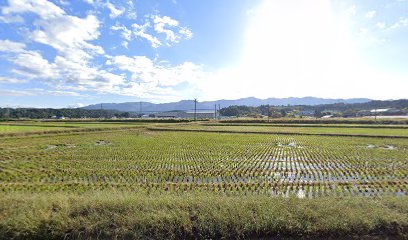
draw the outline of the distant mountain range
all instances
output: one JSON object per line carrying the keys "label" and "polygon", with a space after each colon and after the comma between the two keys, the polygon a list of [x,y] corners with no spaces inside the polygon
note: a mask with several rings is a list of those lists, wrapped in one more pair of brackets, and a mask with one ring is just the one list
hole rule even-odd
{"label": "distant mountain range", "polygon": [[[214,109],[214,105],[216,104],[223,108],[234,105],[243,105],[256,107],[262,105],[271,105],[275,106],[290,105],[318,105],[322,104],[345,103],[349,104],[356,103],[365,103],[371,101],[371,99],[362,98],[344,99],[329,99],[312,97],[294,98],[276,98],[260,99],[252,97],[248,98],[244,98],[233,100],[228,100],[206,101],[197,103],[197,109],[201,111],[205,110],[209,111]],[[81,108],[92,110],[98,109],[113,110],[128,112],[139,112],[141,108],[143,113],[155,112],[176,111],[176,110],[183,111],[190,111],[194,109],[194,102],[191,100],[183,100],[178,102],[164,103],[158,103],[158,104],[147,102],[104,103],[90,105]]]}

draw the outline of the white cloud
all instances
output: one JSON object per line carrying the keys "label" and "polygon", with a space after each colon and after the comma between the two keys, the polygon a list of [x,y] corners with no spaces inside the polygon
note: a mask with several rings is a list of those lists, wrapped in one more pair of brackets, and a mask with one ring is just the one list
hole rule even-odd
{"label": "white cloud", "polygon": [[2,9],[3,14],[21,14],[29,12],[33,13],[39,16],[39,19],[33,22],[37,29],[28,34],[28,38],[37,42],[49,45],[58,50],[60,54],[66,57],[70,57],[79,61],[85,62],[95,54],[103,54],[104,50],[100,46],[96,46],[88,42],[99,38],[99,33],[98,29],[100,24],[96,16],[90,15],[84,18],[68,15],[63,10],[53,3],[45,0],[10,0],[9,5]]}
{"label": "white cloud", "polygon": [[9,23],[23,23],[24,21],[24,19],[20,16],[16,16],[6,15],[4,16],[0,16],[0,22]]}
{"label": "white cloud", "polygon": [[166,40],[170,42],[175,42],[177,41],[175,33],[171,30],[170,29],[166,29],[166,26],[170,27],[174,27],[178,26],[179,22],[167,16],[162,17],[158,16],[153,16],[154,28],[157,33],[164,33],[166,36]]}
{"label": "white cloud", "polygon": [[2,8],[2,12],[4,15],[19,14],[30,12],[36,13],[37,15],[41,16],[42,19],[48,19],[60,16],[64,14],[64,11],[53,3],[46,0],[9,0],[9,6],[5,7]]}
{"label": "white cloud", "polygon": [[149,23],[145,23],[144,25],[140,25],[135,23],[136,24],[132,24],[132,26],[134,30],[134,34],[137,38],[138,37],[148,40],[153,48],[158,48],[161,44],[160,40],[158,38],[151,35],[147,33],[146,32],[150,25]]}
{"label": "white cloud", "polygon": [[30,78],[34,78],[53,79],[59,76],[54,64],[49,63],[47,60],[42,57],[40,53],[33,51],[27,51],[19,54],[13,59],[14,64],[19,67],[13,71],[17,73],[25,76]]}
{"label": "white cloud", "polygon": [[134,4],[132,0],[128,0],[127,3],[128,7],[127,8],[127,18],[132,19],[136,19],[137,17],[136,9],[135,8]]}
{"label": "white cloud", "polygon": [[7,40],[1,40],[0,38],[0,52],[7,52],[18,53],[24,51],[24,48],[27,46],[23,43],[11,41],[6,39]]}
{"label": "white cloud", "polygon": [[79,108],[84,107],[87,105],[83,103],[76,103],[74,104],[69,105],[66,107],[71,108]]}
{"label": "white cloud", "polygon": [[6,90],[0,89],[0,96],[36,96],[40,95],[57,96],[79,96],[81,95],[75,92],[65,91],[58,91],[48,90],[39,88],[35,88],[33,89],[13,90],[8,89]]}
{"label": "white cloud", "polygon": [[[182,39],[188,39],[192,37],[192,33],[188,28],[184,27],[179,27],[179,23],[178,21],[167,16],[161,17],[157,15],[153,16],[152,15],[154,25],[154,29],[157,33],[162,34],[160,33],[165,34],[168,46],[172,43],[177,43]],[[173,31],[173,27],[174,28],[178,29],[178,33]]]}
{"label": "white cloud", "polygon": [[[109,93],[125,95],[140,95],[158,98],[178,94],[173,88],[182,83],[194,84],[202,76],[202,67],[189,62],[173,66],[165,62],[157,62],[143,56],[130,57],[122,56],[111,57],[104,54],[104,49],[91,42],[99,38],[99,29],[101,24],[95,15],[89,15],[83,18],[69,15],[55,4],[47,1],[11,0],[9,6],[2,7],[2,13],[9,18],[19,16],[26,13],[33,13],[39,17],[33,21],[34,30],[27,30],[27,39],[50,46],[57,51],[56,56],[48,59],[43,57],[40,52],[32,50],[26,50],[27,46],[23,43],[14,42],[9,40],[0,40],[0,51],[12,53],[10,60],[15,66],[12,72],[28,79],[34,79],[42,81],[54,90],[34,89],[16,90],[8,91],[8,95],[42,95],[46,94],[57,96],[62,95],[77,96],[77,91],[93,91],[101,93]],[[169,17],[147,16],[143,25],[133,24],[131,29],[118,23],[110,28],[115,31],[119,31],[123,40],[121,45],[127,49],[129,41],[139,38],[149,41],[153,48],[157,48],[163,44],[170,45],[178,42],[182,39],[188,39],[192,37],[192,33],[188,28],[179,26],[179,22]],[[113,73],[93,65],[92,60],[97,54],[110,59],[106,62],[111,66],[110,71],[115,71],[120,73]],[[112,19],[124,13],[108,1],[105,5],[99,1],[87,1],[97,6],[110,8]],[[0,82],[7,83],[21,83],[18,78],[0,78]],[[127,72],[129,79],[122,72]],[[162,36],[159,40],[157,34]]]}
{"label": "white cloud", "polygon": [[105,70],[101,70],[73,61],[70,59],[59,56],[57,56],[55,60],[55,65],[58,67],[60,75],[64,77],[62,84],[72,84],[76,86],[81,86],[85,89],[100,92],[110,92],[114,93],[118,88],[122,84],[124,84],[124,77],[120,75],[113,74]]}
{"label": "white cloud", "polygon": [[407,27],[408,25],[408,18],[403,17],[399,17],[397,21],[391,26],[390,27],[389,29],[397,29],[403,27]]}
{"label": "white cloud", "polygon": [[42,91],[44,95],[61,96],[81,96],[80,94],[76,92],[66,91],[52,91],[44,90],[40,90],[41,93]]}
{"label": "white cloud", "polygon": [[18,90],[4,89],[0,89],[0,96],[31,96],[35,94],[30,91],[24,90]]}
{"label": "white cloud", "polygon": [[121,31],[121,35],[125,40],[130,41],[132,40],[132,31],[127,28],[126,26],[120,25],[117,24],[117,25],[112,26],[111,29],[115,31]]}
{"label": "white cloud", "polygon": [[125,40],[121,45],[127,48],[127,42],[132,40],[136,38],[147,40],[153,48],[157,48],[163,45],[170,46],[175,43],[179,43],[183,39],[188,39],[192,38],[193,34],[189,28],[180,26],[178,21],[167,16],[161,17],[157,15],[152,16],[144,18],[145,22],[143,24],[135,23],[132,24],[130,29],[125,26],[118,23],[110,28],[112,30],[121,32],[121,38]]}
{"label": "white cloud", "polygon": [[125,12],[125,9],[123,8],[116,8],[113,4],[108,1],[107,0],[106,6],[110,11],[110,18],[115,18],[121,15]]}
{"label": "white cloud", "polygon": [[369,11],[365,14],[365,18],[370,19],[371,19],[376,15],[376,11],[374,10],[370,11]]}
{"label": "white cloud", "polygon": [[128,42],[126,41],[122,41],[121,44],[124,48],[128,49]]}
{"label": "white cloud", "polygon": [[[63,90],[71,88],[77,91],[91,90],[104,93],[106,92],[115,93],[119,92],[120,87],[125,81],[124,76],[111,73],[91,65],[91,61],[94,56],[104,54],[104,49],[89,42],[98,39],[100,23],[96,16],[90,14],[84,18],[69,15],[53,3],[41,0],[37,1],[19,0],[11,0],[9,6],[2,9],[2,12],[6,14],[19,14],[30,12],[38,15],[40,19],[34,20],[35,30],[28,33],[28,38],[34,41],[51,46],[57,50],[57,54],[52,63],[44,58],[39,52],[24,50],[25,45],[21,43],[17,43],[6,40],[2,40],[0,50],[11,52],[16,54],[12,61],[16,67],[13,72],[24,76],[30,78],[45,80],[51,87]],[[62,93],[65,95],[66,91],[54,91],[54,95]]]}
{"label": "white cloud", "polygon": [[185,39],[191,39],[193,35],[192,31],[189,29],[185,27],[181,27],[179,30],[179,34],[182,34],[180,35],[185,37]]}
{"label": "white cloud", "polygon": [[190,62],[186,62],[176,66],[172,66],[162,62],[156,62],[144,56],[126,57],[128,56],[116,56],[107,61],[107,65],[112,65],[122,70],[127,71],[131,74],[131,81],[127,86],[123,88],[122,93],[126,94],[130,93],[147,94],[148,90],[153,91],[157,95],[175,93],[171,88],[183,83],[194,84],[204,78],[203,70],[201,66],[196,65]]}
{"label": "white cloud", "polygon": [[8,77],[0,76],[0,83],[12,84],[16,84],[23,83],[27,82],[27,80],[12,78]]}
{"label": "white cloud", "polygon": [[102,47],[88,43],[88,41],[94,40],[99,37],[99,33],[98,29],[100,24],[96,16],[90,15],[83,19],[74,16],[64,15],[65,16],[57,17],[51,20],[39,20],[36,24],[41,28],[30,33],[30,38],[35,41],[49,45],[58,50],[61,55],[75,59],[85,61],[95,54],[103,54],[104,52]]}

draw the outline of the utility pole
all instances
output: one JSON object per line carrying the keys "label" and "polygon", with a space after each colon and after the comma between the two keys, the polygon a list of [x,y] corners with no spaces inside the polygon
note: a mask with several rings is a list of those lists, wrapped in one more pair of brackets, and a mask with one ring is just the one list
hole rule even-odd
{"label": "utility pole", "polygon": [[103,108],[103,104],[101,103],[100,107],[101,113],[100,118],[103,118],[103,110],[102,112]]}
{"label": "utility pole", "polygon": [[139,111],[140,119],[142,116],[142,103],[140,100]]}
{"label": "utility pole", "polygon": [[217,106],[215,103],[214,108],[214,119],[217,119]]}
{"label": "utility pole", "polygon": [[375,115],[375,122],[377,122],[377,109],[374,109]]}
{"label": "utility pole", "polygon": [[195,108],[194,109],[194,121],[196,121],[196,117],[197,103],[197,99],[194,99]]}
{"label": "utility pole", "polygon": [[6,109],[5,116],[6,119],[9,119],[10,111],[10,109],[8,105],[6,105]]}
{"label": "utility pole", "polygon": [[218,104],[218,110],[219,114],[218,115],[218,119],[222,118],[221,117],[220,106],[220,104]]}

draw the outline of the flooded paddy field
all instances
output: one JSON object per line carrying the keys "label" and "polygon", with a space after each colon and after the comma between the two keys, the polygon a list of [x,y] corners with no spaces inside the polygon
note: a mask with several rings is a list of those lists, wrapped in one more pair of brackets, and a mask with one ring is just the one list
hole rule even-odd
{"label": "flooded paddy field", "polygon": [[404,196],[408,194],[408,139],[376,138],[364,137],[257,134],[207,132],[153,131],[142,129],[115,130],[107,132],[86,132],[71,134],[46,136],[4,137],[0,143],[0,192],[85,192],[98,190],[115,190],[135,192],[144,191],[160,193],[171,192],[181,193],[188,192],[214,192],[226,195],[258,195],[309,198],[332,195],[339,196]]}

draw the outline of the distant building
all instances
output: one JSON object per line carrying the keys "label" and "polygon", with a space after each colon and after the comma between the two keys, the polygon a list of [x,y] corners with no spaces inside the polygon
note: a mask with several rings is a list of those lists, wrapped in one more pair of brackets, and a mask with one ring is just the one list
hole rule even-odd
{"label": "distant building", "polygon": [[[194,112],[176,111],[172,111],[168,112],[163,112],[155,114],[156,117],[159,118],[187,118],[189,119],[194,118]],[[214,112],[207,112],[200,111],[196,112],[196,118],[199,119],[204,119],[215,118]]]}
{"label": "distant building", "polygon": [[370,110],[370,113],[384,113],[390,111],[390,109],[374,109]]}
{"label": "distant building", "polygon": [[180,113],[179,112],[175,112],[175,111],[173,112],[165,112],[157,113],[154,115],[158,118],[178,118]]}
{"label": "distant building", "polygon": [[[201,112],[197,112],[196,115],[197,118],[206,119],[215,118],[214,112],[212,111],[211,113],[210,111],[206,112],[200,111]],[[186,112],[184,116],[184,118],[194,118],[194,112]]]}
{"label": "distant building", "polygon": [[332,118],[335,116],[331,115],[327,115],[320,117],[324,119],[328,118]]}
{"label": "distant building", "polygon": [[300,111],[299,114],[301,116],[313,116],[315,115],[315,111],[313,110],[302,110],[304,111]]}
{"label": "distant building", "polygon": [[389,108],[386,108],[382,109],[378,109],[366,110],[362,110],[358,111],[357,116],[387,116],[396,115],[394,116],[402,115],[406,115],[406,113],[404,113],[404,111],[397,109]]}
{"label": "distant building", "polygon": [[68,119],[66,117],[62,116],[52,116],[51,119],[59,119],[63,120]]}

